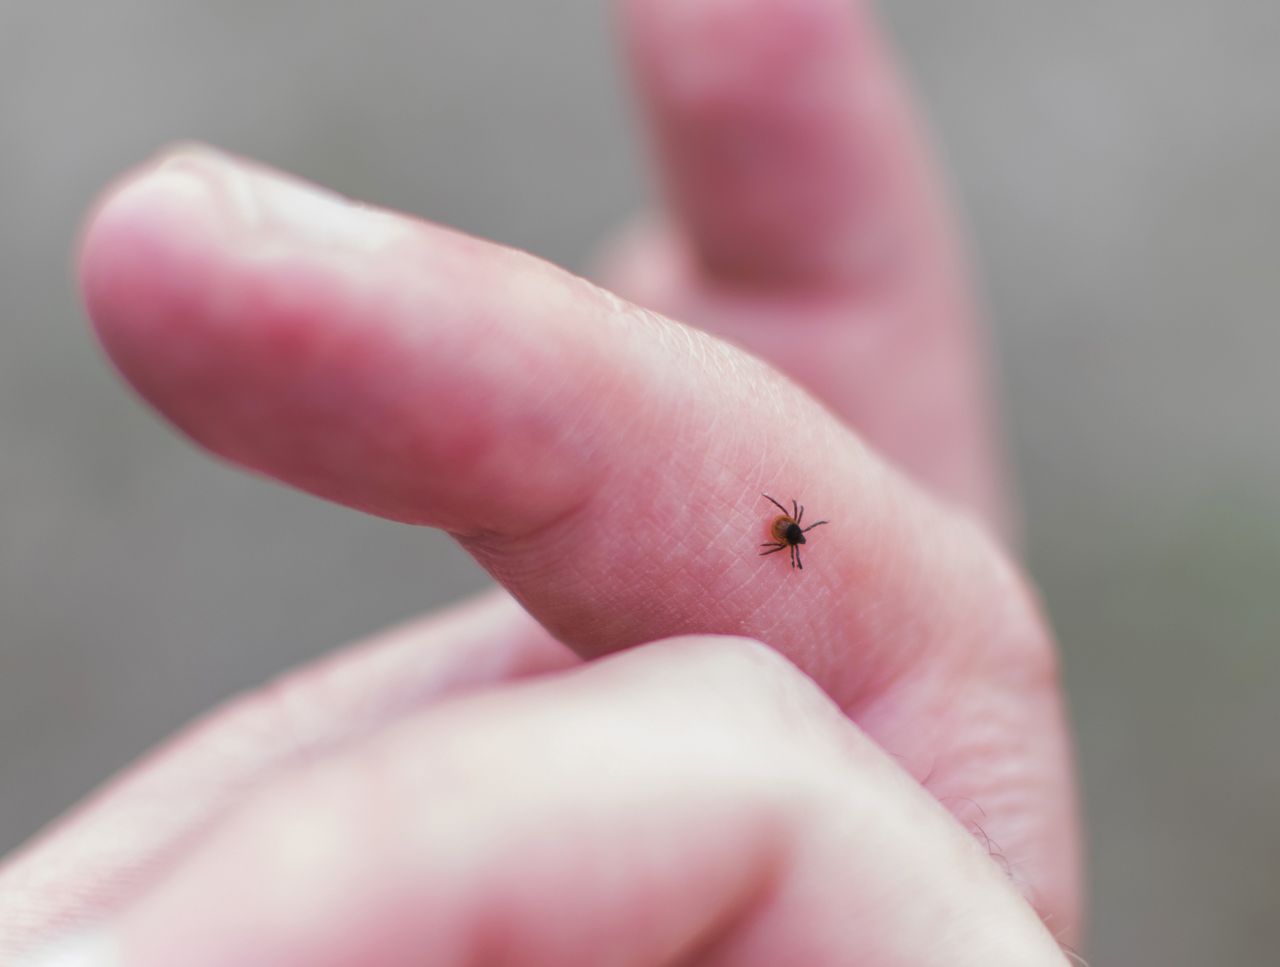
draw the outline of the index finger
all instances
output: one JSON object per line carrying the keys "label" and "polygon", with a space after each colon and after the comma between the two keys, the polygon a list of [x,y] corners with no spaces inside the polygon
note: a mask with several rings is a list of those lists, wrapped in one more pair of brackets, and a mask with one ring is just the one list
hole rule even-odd
{"label": "index finger", "polygon": [[[233,160],[186,154],[133,178],[100,208],[86,236],[81,269],[90,310],[111,355],[141,393],[188,434],[217,454],[320,495],[392,518],[449,529],[555,635],[588,656],[689,632],[733,633],[762,639],[788,656],[941,796],[980,801],[988,813],[987,831],[1017,862],[1041,907],[1068,924],[1075,918],[1074,826],[1053,651],[1033,602],[1006,562],[972,524],[943,510],[886,467],[822,407],[762,363],[704,334],[646,312],[535,259],[426,224],[367,209]],[[816,533],[804,573],[757,553],[777,514],[759,494],[800,501],[831,524]]]}

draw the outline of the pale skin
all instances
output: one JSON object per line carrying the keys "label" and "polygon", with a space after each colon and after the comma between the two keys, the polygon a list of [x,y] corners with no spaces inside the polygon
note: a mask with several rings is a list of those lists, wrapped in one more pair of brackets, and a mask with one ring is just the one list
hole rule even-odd
{"label": "pale skin", "polygon": [[[529,256],[419,219],[366,208],[253,163],[193,147],[171,149],[111,186],[88,220],[79,259],[87,310],[113,362],[144,398],[200,445],[237,464],[358,510],[448,531],[495,576],[495,592],[371,639],[228,704],[123,775],[0,867],[0,962],[89,935],[57,962],[157,967],[409,965],[1027,965],[1068,963],[1059,944],[1078,944],[1082,902],[1072,770],[1051,634],[1005,546],[1010,515],[994,445],[983,348],[951,222],[893,62],[865,7],[841,0],[625,0],[617,17],[667,190],[668,211],[625,233],[602,258],[598,287]],[[796,499],[829,523],[810,535],[803,572],[757,552],[777,514],[760,493]]]}

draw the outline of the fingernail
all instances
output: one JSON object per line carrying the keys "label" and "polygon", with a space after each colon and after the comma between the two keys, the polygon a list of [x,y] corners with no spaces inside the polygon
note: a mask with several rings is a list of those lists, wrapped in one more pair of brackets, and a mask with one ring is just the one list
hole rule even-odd
{"label": "fingernail", "polygon": [[355,203],[335,192],[199,144],[181,144],[164,152],[150,177],[166,178],[173,175],[202,177],[216,195],[223,212],[232,216],[240,226],[257,230],[261,239],[279,241],[281,235],[310,245],[351,250],[377,249],[406,236],[409,230],[403,218]]}
{"label": "fingernail", "polygon": [[18,961],[13,967],[124,967],[117,946],[105,933],[91,933],[68,939],[38,951],[33,955]]}
{"label": "fingernail", "polygon": [[159,167],[130,175],[108,193],[98,213],[109,210],[114,217],[172,218],[209,220],[218,218],[211,183],[207,175],[193,168],[175,165]]}

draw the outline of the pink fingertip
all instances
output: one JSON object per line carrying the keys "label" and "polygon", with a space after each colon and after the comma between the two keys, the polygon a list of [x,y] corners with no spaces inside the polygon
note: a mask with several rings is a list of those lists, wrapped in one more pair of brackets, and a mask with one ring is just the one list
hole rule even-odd
{"label": "pink fingertip", "polygon": [[[218,456],[330,499],[386,517],[461,531],[522,531],[558,514],[574,499],[583,434],[567,430],[559,406],[533,407],[505,392],[513,377],[565,359],[563,349],[535,338],[494,340],[490,330],[519,312],[555,320],[591,299],[592,290],[535,260],[419,220],[370,207],[256,164],[183,147],[131,175],[107,192],[88,222],[80,255],[80,280],[89,313],[110,359],[144,399],[189,436]],[[494,509],[489,495],[510,493],[513,478],[523,485],[520,505]]]}

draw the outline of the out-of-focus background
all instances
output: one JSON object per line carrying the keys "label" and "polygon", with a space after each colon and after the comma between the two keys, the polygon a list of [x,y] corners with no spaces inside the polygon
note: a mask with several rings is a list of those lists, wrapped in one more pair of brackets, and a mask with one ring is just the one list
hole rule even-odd
{"label": "out-of-focus background", "polygon": [[[84,209],[106,181],[171,139],[197,138],[263,159],[369,201],[400,207],[582,268],[599,238],[652,196],[602,0],[525,3],[148,0],[0,3],[0,854],[16,846],[110,773],[223,697],[364,633],[482,586],[482,573],[443,537],[359,516],[211,463],[146,412],[113,376],[91,339],[70,281],[70,253]],[[1062,639],[1091,832],[1095,964],[1273,964],[1280,879],[1280,306],[1280,4],[1240,0],[1103,0],[1064,5],[892,0],[883,9],[930,115],[971,228],[1002,359],[1014,458],[1023,483],[1030,561]]]}

